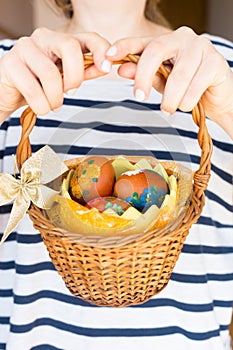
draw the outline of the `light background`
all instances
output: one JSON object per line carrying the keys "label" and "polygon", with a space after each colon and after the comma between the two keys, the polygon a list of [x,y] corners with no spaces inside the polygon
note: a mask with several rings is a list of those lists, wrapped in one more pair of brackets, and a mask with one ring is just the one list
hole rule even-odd
{"label": "light background", "polygon": [[[222,36],[233,41],[233,0],[161,0],[161,8],[170,22],[175,28],[185,24],[190,26],[199,33],[207,32],[213,34]],[[54,2],[51,0],[0,0],[0,31],[1,37],[12,37],[16,38],[23,35],[29,35],[35,27],[44,26],[55,29],[64,24],[65,19],[60,17],[53,12],[49,8],[47,4]]]}

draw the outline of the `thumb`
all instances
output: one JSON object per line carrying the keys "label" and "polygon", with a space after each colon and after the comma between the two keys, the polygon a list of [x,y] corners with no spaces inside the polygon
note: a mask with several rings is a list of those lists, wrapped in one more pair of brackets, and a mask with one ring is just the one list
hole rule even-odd
{"label": "thumb", "polygon": [[103,73],[105,72],[99,70],[95,65],[90,66],[89,68],[85,69],[84,74],[84,80],[89,80],[94,79],[105,75],[108,73]]}
{"label": "thumb", "polygon": [[136,64],[131,62],[129,62],[122,64],[118,69],[118,73],[121,77],[130,79],[134,79],[136,74],[137,66]]}

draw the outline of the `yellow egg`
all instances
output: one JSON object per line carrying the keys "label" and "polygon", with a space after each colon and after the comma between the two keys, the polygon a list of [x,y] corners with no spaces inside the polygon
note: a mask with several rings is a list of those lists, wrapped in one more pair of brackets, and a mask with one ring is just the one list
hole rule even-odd
{"label": "yellow egg", "polygon": [[83,160],[74,171],[73,175],[70,181],[70,186],[69,190],[72,198],[80,203],[86,203],[94,198],[99,197],[110,196],[112,195],[115,177],[114,169],[110,161],[106,157],[100,156],[89,156]]}

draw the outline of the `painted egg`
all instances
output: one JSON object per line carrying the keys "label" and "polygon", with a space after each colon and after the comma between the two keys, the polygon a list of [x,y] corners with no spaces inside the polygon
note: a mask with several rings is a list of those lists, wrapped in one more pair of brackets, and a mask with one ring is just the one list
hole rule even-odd
{"label": "painted egg", "polygon": [[98,209],[100,212],[104,212],[105,210],[110,209],[114,210],[118,215],[122,215],[130,206],[130,204],[126,201],[122,199],[114,197],[109,196],[107,197],[99,197],[92,200],[87,203],[86,205],[89,209],[94,208]]}
{"label": "painted egg", "polygon": [[89,156],[83,160],[75,170],[73,175],[70,181],[69,187],[69,191],[72,198],[80,203],[86,203],[94,198],[98,197],[111,196],[113,192],[113,188],[115,179],[115,174],[114,169],[110,161],[106,157],[100,156]]}
{"label": "painted egg", "polygon": [[168,186],[166,182],[162,176],[152,170],[142,169],[137,169],[139,170],[130,171],[123,173],[118,179],[115,184],[114,189],[114,194],[119,197],[125,200],[140,211],[144,211],[148,209],[152,204],[156,204],[160,208],[166,195],[169,191]]}

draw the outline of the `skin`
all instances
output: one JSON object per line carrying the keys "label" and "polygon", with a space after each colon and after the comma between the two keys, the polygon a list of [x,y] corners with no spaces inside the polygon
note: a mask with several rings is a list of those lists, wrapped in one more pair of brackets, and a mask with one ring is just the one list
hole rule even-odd
{"label": "skin", "polygon": [[[191,111],[200,99],[205,107],[206,114],[226,131],[233,139],[233,73],[224,58],[217,52],[208,39],[197,35],[189,28],[183,26],[174,32],[146,20],[144,16],[144,8],[146,0],[137,0],[137,7],[134,0],[101,0],[73,0],[74,16],[67,26],[55,32],[44,28],[36,29],[30,37],[20,38],[15,45],[0,61],[0,123],[4,121],[12,112],[23,105],[28,104],[36,114],[43,115],[60,107],[63,102],[63,94],[79,87],[84,80],[91,79],[107,74],[109,78],[116,79],[120,76],[134,80],[134,89],[135,97],[139,100],[146,100],[149,95],[152,86],[163,94],[161,108],[167,114],[173,114],[178,108],[183,111]],[[118,67],[118,77],[111,68],[111,62],[121,59],[130,53],[141,54],[138,64],[126,63]],[[174,66],[167,81],[156,76],[155,73],[163,61]],[[83,53],[92,52],[94,60],[94,65],[84,71],[83,64]],[[62,61],[63,69],[62,79],[57,65],[58,59]]]}

